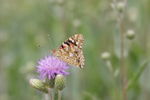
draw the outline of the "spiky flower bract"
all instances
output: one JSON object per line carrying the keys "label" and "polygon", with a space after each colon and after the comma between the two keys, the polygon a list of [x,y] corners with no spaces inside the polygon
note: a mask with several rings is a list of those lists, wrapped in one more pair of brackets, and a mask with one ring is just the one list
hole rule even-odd
{"label": "spiky flower bract", "polygon": [[37,67],[37,72],[41,75],[39,76],[43,79],[54,79],[56,76],[57,75],[59,74],[64,75],[64,76],[69,74],[69,73],[65,71],[69,68],[69,65],[58,58],[53,56],[47,56],[45,57],[39,61]]}

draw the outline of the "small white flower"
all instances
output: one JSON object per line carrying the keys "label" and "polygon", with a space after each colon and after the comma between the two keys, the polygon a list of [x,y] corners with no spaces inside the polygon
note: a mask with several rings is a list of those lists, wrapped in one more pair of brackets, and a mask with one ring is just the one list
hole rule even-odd
{"label": "small white flower", "polygon": [[108,60],[110,57],[110,53],[109,52],[105,52],[101,54],[101,58],[104,60]]}
{"label": "small white flower", "polygon": [[134,39],[135,35],[135,34],[134,30],[130,29],[128,31],[127,29],[126,37],[131,40]]}

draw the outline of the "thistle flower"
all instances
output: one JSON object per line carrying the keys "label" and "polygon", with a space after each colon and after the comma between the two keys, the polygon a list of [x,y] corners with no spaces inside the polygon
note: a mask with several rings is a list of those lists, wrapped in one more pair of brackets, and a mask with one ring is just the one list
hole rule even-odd
{"label": "thistle flower", "polygon": [[37,71],[40,75],[41,78],[44,79],[54,79],[56,76],[57,75],[59,74],[64,75],[64,76],[69,74],[69,73],[65,71],[69,68],[68,64],[62,61],[56,57],[52,56],[46,56],[46,57],[42,59],[38,62]]}

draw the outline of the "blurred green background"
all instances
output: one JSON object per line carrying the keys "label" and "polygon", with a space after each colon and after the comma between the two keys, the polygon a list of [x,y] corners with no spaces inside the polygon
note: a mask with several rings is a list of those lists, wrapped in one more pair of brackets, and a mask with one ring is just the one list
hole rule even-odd
{"label": "blurred green background", "polygon": [[[86,59],[85,66],[83,70],[74,67],[70,69],[70,74],[67,78],[67,85],[63,93],[63,100],[116,100],[115,93],[117,93],[118,97],[121,93],[119,78],[116,78],[117,81],[115,87],[113,84],[113,80],[105,62],[101,58],[101,54],[106,51],[110,52],[111,56],[110,60],[112,64],[113,69],[116,70],[116,74],[120,67],[120,56],[119,58],[120,50],[120,36],[118,32],[118,27],[116,23],[117,16],[111,6],[112,0],[0,0],[0,100],[43,100],[43,94],[40,92],[38,92],[29,85],[29,78],[37,77],[34,70],[32,73],[31,68],[36,66],[36,62],[41,58],[49,54],[51,50],[56,48],[65,40],[69,37],[76,33],[83,33],[85,40],[84,49],[85,61]],[[126,46],[125,50],[126,54],[126,68],[128,69],[127,74],[128,79],[131,79],[134,73],[136,73],[144,61],[148,60],[150,56],[150,39],[149,41],[150,33],[150,0],[129,0],[126,13],[126,29],[133,29],[136,35],[134,40],[130,40],[126,39]],[[134,84],[131,89],[128,90],[128,100],[150,100],[150,67],[147,66],[139,78]],[[118,92],[115,92],[116,89]]]}

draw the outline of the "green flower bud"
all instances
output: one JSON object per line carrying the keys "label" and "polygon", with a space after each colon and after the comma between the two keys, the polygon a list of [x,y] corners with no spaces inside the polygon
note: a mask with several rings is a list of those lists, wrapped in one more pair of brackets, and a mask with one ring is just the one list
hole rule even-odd
{"label": "green flower bud", "polygon": [[55,78],[55,87],[56,89],[61,91],[62,90],[65,88],[65,77],[62,75],[57,75]]}
{"label": "green flower bud", "polygon": [[110,53],[109,52],[105,52],[101,54],[101,58],[104,60],[109,60],[110,58]]}
{"label": "green flower bud", "polygon": [[131,30],[131,29],[127,31],[126,36],[129,40],[130,40],[134,39],[135,35],[135,34],[134,30]]}
{"label": "green flower bud", "polygon": [[48,93],[48,90],[45,85],[41,80],[37,79],[30,79],[30,81],[29,82],[32,87],[36,89],[45,93]]}
{"label": "green flower bud", "polygon": [[118,12],[122,13],[124,10],[126,5],[125,2],[118,2],[116,6],[116,8],[118,11]]}

